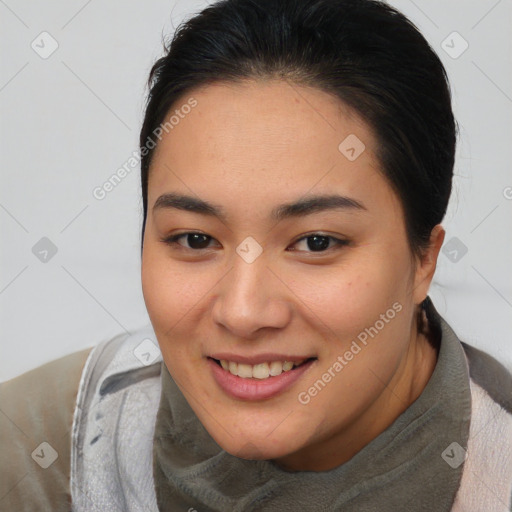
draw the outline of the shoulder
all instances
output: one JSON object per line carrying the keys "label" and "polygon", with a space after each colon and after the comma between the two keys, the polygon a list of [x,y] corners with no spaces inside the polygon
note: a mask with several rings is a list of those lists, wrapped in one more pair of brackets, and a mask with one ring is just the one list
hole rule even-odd
{"label": "shoulder", "polygon": [[[117,510],[120,497],[124,496],[132,502],[146,507],[155,501],[152,472],[153,431],[160,399],[162,358],[152,326],[146,326],[96,346],[92,352],[84,369],[73,422],[70,483],[73,511],[88,511],[96,507],[106,510]],[[156,505],[147,509],[156,509]]]}
{"label": "shoulder", "polygon": [[468,363],[470,378],[472,382],[482,388],[493,401],[510,414],[512,414],[512,375],[510,371],[497,360],[489,354],[461,341]]}
{"label": "shoulder", "polygon": [[[153,405],[157,402],[159,381],[161,356],[152,328],[148,326],[130,333],[125,333],[109,338],[90,348],[70,354],[29,371],[15,378],[0,384],[0,499],[2,510],[68,512],[71,507],[73,480],[80,472],[81,456],[84,440],[95,427],[96,416],[89,416],[89,410],[98,408],[98,401],[105,409],[105,420],[113,420],[114,412],[107,407],[126,392],[138,391],[135,401],[145,403],[145,392],[149,393]],[[151,382],[150,389],[146,390],[146,382]]]}
{"label": "shoulder", "polygon": [[93,347],[67,355],[0,384],[0,433],[2,455],[0,465],[0,496],[5,510],[46,510],[59,511],[69,510],[69,473],[71,442],[71,430],[77,394],[84,366]]}
{"label": "shoulder", "polygon": [[471,396],[471,419],[469,437],[461,484],[454,510],[512,510],[512,373],[489,354],[462,342],[468,365]]}

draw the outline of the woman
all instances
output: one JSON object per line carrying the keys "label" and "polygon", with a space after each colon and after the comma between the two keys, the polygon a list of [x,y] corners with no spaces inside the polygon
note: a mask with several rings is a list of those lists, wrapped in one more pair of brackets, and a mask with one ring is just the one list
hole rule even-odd
{"label": "woman", "polygon": [[[151,323],[147,330],[115,338],[8,382],[3,386],[2,404],[13,411],[15,399],[42,382],[57,406],[55,417],[37,421],[50,410],[37,395],[7,429],[13,440],[18,422],[31,437],[9,445],[11,489],[3,501],[8,510],[69,510],[251,511],[262,510],[388,511],[510,510],[512,489],[512,376],[496,359],[460,341],[427,296],[445,234],[441,225],[451,192],[456,133],[446,75],[441,62],[418,31],[403,15],[385,4],[368,0],[223,0],[212,5],[180,27],[166,53],[151,69],[149,98],[140,137],[144,218],[142,234],[142,288]],[[51,478],[32,463],[54,469]],[[32,451],[36,440],[47,440]]]}

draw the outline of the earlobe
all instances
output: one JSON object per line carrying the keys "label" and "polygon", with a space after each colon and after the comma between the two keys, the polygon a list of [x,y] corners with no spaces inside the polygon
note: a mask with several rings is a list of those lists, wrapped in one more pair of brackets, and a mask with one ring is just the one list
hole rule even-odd
{"label": "earlobe", "polygon": [[437,259],[445,237],[446,232],[442,226],[439,224],[432,229],[431,233],[429,246],[425,251],[418,263],[416,271],[414,289],[414,300],[415,304],[419,304],[426,298],[434,274],[436,269]]}

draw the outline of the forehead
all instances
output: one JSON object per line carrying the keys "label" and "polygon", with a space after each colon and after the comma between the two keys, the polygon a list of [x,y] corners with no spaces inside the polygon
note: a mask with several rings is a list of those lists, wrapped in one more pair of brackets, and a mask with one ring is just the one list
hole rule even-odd
{"label": "forehead", "polygon": [[[268,80],[213,84],[190,91],[175,102],[165,120],[173,116],[172,130],[164,132],[153,156],[149,182],[149,206],[155,202],[158,195],[169,189],[195,194],[201,197],[216,197],[214,202],[223,203],[238,199],[263,203],[284,201],[302,196],[309,192],[326,193],[336,189],[347,196],[365,187],[369,192],[389,188],[379,169],[379,163],[375,155],[376,141],[370,128],[359,116],[336,97],[318,89],[299,85],[282,80]],[[184,107],[193,104],[193,108]]]}
{"label": "forehead", "polygon": [[[364,143],[368,152],[373,152],[374,138],[370,129],[357,113],[334,96],[316,88],[301,86],[286,80],[255,80],[232,83],[228,82],[215,83],[192,90],[176,100],[167,115],[166,120],[173,119],[170,131],[175,137],[163,137],[167,140],[159,144],[156,153],[165,146],[174,149],[187,139],[187,146],[202,144],[205,151],[216,149],[212,157],[242,154],[249,156],[265,148],[265,154],[288,152],[286,156],[310,154],[310,144],[316,144],[319,153],[329,147],[332,155],[337,155],[339,143],[350,135],[357,135]],[[188,107],[193,99],[195,107]],[[222,142],[222,146],[215,146],[215,142]]]}

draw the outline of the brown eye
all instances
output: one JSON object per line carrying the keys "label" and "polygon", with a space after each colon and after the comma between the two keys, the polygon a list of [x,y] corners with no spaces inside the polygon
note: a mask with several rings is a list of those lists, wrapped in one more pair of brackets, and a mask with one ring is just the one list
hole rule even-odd
{"label": "brown eye", "polygon": [[[185,249],[196,250],[200,250],[208,248],[210,242],[214,239],[208,235],[201,233],[188,232],[190,233],[183,233],[175,235],[162,239],[163,242],[171,246],[179,245]],[[178,241],[185,238],[186,245]]]}
{"label": "brown eye", "polygon": [[340,247],[348,244],[348,240],[343,240],[327,235],[323,235],[319,233],[308,235],[298,240],[294,245],[298,244],[303,243],[303,249],[297,249],[306,252],[326,252],[331,249],[340,248]]}

